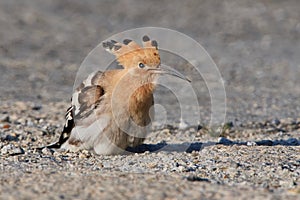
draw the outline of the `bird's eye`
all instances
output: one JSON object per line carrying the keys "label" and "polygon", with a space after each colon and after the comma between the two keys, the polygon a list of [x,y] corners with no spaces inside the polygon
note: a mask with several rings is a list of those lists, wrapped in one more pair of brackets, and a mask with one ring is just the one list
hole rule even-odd
{"label": "bird's eye", "polygon": [[142,68],[146,67],[145,66],[143,63],[139,63],[139,67]]}

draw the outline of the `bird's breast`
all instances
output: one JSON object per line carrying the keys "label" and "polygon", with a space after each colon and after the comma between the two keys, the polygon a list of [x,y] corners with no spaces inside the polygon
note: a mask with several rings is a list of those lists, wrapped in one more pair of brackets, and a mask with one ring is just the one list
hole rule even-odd
{"label": "bird's breast", "polygon": [[134,121],[137,124],[141,126],[145,126],[149,124],[151,120],[149,112],[154,103],[153,95],[154,85],[152,84],[146,84],[135,91],[131,97],[129,103],[129,112],[131,117]]}

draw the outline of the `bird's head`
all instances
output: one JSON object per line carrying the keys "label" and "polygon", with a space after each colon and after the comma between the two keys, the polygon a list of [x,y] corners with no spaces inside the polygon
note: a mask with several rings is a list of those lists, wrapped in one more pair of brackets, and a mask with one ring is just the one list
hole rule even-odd
{"label": "bird's head", "polygon": [[123,40],[123,43],[118,42],[113,40],[103,43],[103,47],[109,52],[116,56],[118,63],[133,76],[139,78],[143,80],[152,81],[159,74],[167,74],[175,76],[188,81],[190,80],[175,70],[171,68],[162,66],[158,49],[158,44],[156,40],[152,40],[146,35],[142,37],[143,43],[143,47],[142,47],[132,40],[128,39]]}

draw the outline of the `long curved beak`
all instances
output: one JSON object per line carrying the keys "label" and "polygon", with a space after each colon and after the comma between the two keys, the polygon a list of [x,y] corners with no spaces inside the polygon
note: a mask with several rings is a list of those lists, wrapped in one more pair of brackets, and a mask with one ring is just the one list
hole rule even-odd
{"label": "long curved beak", "polygon": [[157,74],[166,74],[174,76],[189,82],[191,82],[191,80],[176,70],[166,65],[160,65],[160,67],[158,68],[150,68],[147,70]]}

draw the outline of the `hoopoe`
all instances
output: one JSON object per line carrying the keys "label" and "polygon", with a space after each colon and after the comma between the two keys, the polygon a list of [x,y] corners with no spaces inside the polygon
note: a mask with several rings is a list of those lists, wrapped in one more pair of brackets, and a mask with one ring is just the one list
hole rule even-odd
{"label": "hoopoe", "polygon": [[113,40],[107,42],[103,42],[103,47],[109,52],[116,56],[117,61],[124,69],[118,69],[108,70],[104,72],[98,71],[89,75],[86,80],[82,82],[73,94],[71,107],[67,110],[66,117],[66,122],[58,142],[57,142],[46,147],[51,148],[60,148],[72,151],[77,151],[83,149],[93,150],[97,154],[109,155],[122,153],[128,147],[135,147],[143,143],[153,116],[153,109],[150,108],[154,105],[153,93],[156,86],[157,80],[160,74],[169,74],[189,81],[185,76],[170,68],[166,69],[162,67],[157,42],[145,35],[142,39],[143,41],[143,47],[139,46],[136,42],[126,38],[122,44]]}

